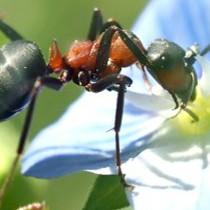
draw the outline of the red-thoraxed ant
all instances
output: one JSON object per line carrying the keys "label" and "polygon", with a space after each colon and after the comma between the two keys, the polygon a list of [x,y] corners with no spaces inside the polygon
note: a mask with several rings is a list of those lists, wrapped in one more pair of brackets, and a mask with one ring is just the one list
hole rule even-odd
{"label": "red-thoraxed ant", "polygon": [[[195,90],[197,83],[197,78],[194,69],[192,65],[195,61],[196,52],[191,49],[187,51],[183,50],[180,46],[173,42],[163,39],[156,39],[146,50],[143,46],[140,40],[131,32],[125,30],[115,21],[111,19],[104,23],[101,12],[96,8],[93,13],[92,19],[86,41],[75,41],[65,55],[62,55],[55,40],[51,45],[49,63],[45,62],[42,54],[38,46],[34,43],[26,40],[17,32],[11,27],[2,21],[0,21],[0,30],[12,41],[0,49],[0,120],[6,120],[22,110],[28,105],[28,109],[17,149],[17,155],[15,159],[9,176],[2,188],[2,194],[3,194],[13,174],[18,161],[23,151],[25,143],[30,126],[36,99],[41,87],[45,86],[58,91],[65,83],[73,81],[76,85],[83,86],[87,91],[98,92],[106,89],[110,90],[114,90],[118,92],[114,124],[116,151],[116,163],[118,168],[118,172],[123,184],[126,184],[121,168],[119,133],[121,126],[123,112],[124,96],[127,87],[131,86],[132,80],[128,77],[121,74],[121,68],[136,64],[141,67],[146,79],[145,67],[161,86],[169,92],[173,98],[175,103],[175,108],[181,108],[187,110],[186,106],[189,100],[195,100]],[[202,55],[209,51],[209,45],[205,50],[200,53]],[[197,118],[194,114],[188,111],[195,119]]]}

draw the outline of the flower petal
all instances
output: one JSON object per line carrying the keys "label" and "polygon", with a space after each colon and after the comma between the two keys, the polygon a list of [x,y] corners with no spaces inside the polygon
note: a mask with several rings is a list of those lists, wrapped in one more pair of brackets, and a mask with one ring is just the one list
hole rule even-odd
{"label": "flower petal", "polygon": [[200,87],[203,94],[203,95],[207,97],[210,96],[210,85],[209,81],[210,75],[210,61],[206,58],[202,56],[198,55],[197,58],[197,59],[201,66],[202,70],[203,70],[201,79],[199,81],[199,87]]}
{"label": "flower petal", "polygon": [[[113,127],[114,121],[116,97],[116,93],[108,92],[97,94],[85,93],[71,108],[67,110],[64,116],[57,122],[40,133],[35,139],[26,153],[23,158],[22,171],[25,175],[46,178],[50,178],[64,175],[68,173],[77,171],[98,169],[106,166],[115,167],[115,145],[114,132],[112,131],[106,132]],[[120,133],[121,139],[120,139],[122,154],[122,158],[125,160],[131,156],[135,156],[148,142],[155,130],[161,126],[165,118],[153,114],[148,112],[143,112],[129,103],[127,103],[126,108],[127,112],[124,114],[123,119],[122,128]],[[96,108],[102,106],[103,102],[105,103],[109,101],[106,107],[103,107],[103,110]],[[86,107],[82,110],[80,104],[84,105],[85,100]],[[83,125],[83,121],[85,121],[85,126]],[[152,122],[153,126],[150,126]]]}
{"label": "flower petal", "polygon": [[210,134],[201,137],[193,135],[188,137],[188,139],[184,139],[185,134],[181,133],[179,128],[173,126],[174,121],[168,121],[165,126],[160,128],[153,137],[153,141],[148,149],[141,152],[141,154],[123,164],[122,168],[128,183],[134,187],[134,191],[127,190],[127,195],[134,210],[142,209],[143,210],[154,210],[158,209],[165,210],[169,210],[173,209],[180,210],[205,210],[209,209],[208,202],[209,198],[210,186],[207,178],[210,172],[210,164],[208,164],[210,160],[210,142],[209,138]]}
{"label": "flower petal", "polygon": [[[169,40],[173,41],[178,44],[185,49],[186,49],[197,42],[202,50],[205,47],[209,44],[210,31],[210,27],[206,27],[210,25],[209,10],[209,4],[208,0],[203,0],[194,2],[191,0],[184,0],[186,1],[178,0],[153,0],[146,8],[143,12],[139,17],[133,28],[134,33],[139,37],[144,45],[147,46],[156,38],[165,38]],[[197,68],[196,69],[199,78],[201,74],[201,69]],[[138,73],[135,70],[135,74],[134,78]]]}
{"label": "flower petal", "polygon": [[[40,133],[35,139],[27,152],[23,157],[22,172],[27,175],[45,178],[49,178],[63,175],[81,170],[92,170],[109,166],[115,166],[114,159],[115,148],[113,132],[105,132],[113,126],[116,100],[116,93],[112,93],[105,91],[103,93],[93,94],[86,93],[72,106],[71,106],[60,120]],[[134,27],[134,31],[142,40],[146,45],[156,38],[168,38],[176,42],[185,47],[190,45],[195,42],[199,42],[202,46],[206,44],[210,36],[208,24],[201,28],[202,21],[210,21],[202,17],[208,17],[209,9],[209,5],[208,1],[201,0],[197,2],[189,0],[155,0],[150,3]],[[151,112],[144,112],[131,103],[126,102],[122,128],[121,131],[121,140],[122,156],[124,160],[135,155],[144,149],[153,139],[155,133],[166,119]],[[127,69],[129,76],[135,81],[130,90],[137,92],[143,92],[145,89],[139,69],[134,68],[131,71]],[[174,22],[174,17],[176,17],[176,27],[170,27]],[[198,22],[198,17],[201,17]]]}
{"label": "flower petal", "polygon": [[131,204],[135,210],[143,209],[144,210],[154,210],[158,209],[165,210],[169,210],[173,209],[180,210],[205,210],[209,209],[208,201],[210,198],[210,186],[207,178],[210,172],[210,133],[206,133],[206,135],[196,135],[196,132],[189,136],[180,129],[184,126],[182,123],[178,124],[177,119],[172,120],[168,121],[153,135],[153,141],[147,149],[143,151],[136,157],[126,162],[122,167],[124,173],[127,181],[130,185],[135,186],[134,191],[127,191],[127,195]]}
{"label": "flower petal", "polygon": [[170,94],[166,91],[165,90],[165,95],[146,94],[142,94],[138,93],[128,90],[126,94],[126,99],[138,107],[143,110],[146,110],[152,112],[156,112],[168,110],[172,110],[175,106],[175,103],[172,98]]}
{"label": "flower petal", "polygon": [[[132,178],[130,177],[130,183],[135,187],[133,191],[127,191],[127,195],[134,210],[140,210],[138,209],[147,210],[154,210],[158,209],[165,210],[170,210],[174,209],[179,210],[209,210],[210,188],[208,179],[210,171],[210,167],[208,167],[204,170],[202,167],[202,161],[199,159],[191,159],[186,163],[185,161],[173,162],[173,164],[163,160],[150,151],[147,151],[146,154],[136,158],[127,165],[127,169],[123,169],[131,175],[132,174]],[[135,172],[131,173],[135,167]],[[144,160],[144,156],[146,157],[146,161]]]}

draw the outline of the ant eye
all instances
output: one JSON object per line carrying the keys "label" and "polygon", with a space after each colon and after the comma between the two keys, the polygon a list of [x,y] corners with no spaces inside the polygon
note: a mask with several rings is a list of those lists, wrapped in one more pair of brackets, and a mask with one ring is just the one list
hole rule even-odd
{"label": "ant eye", "polygon": [[169,69],[170,67],[170,63],[169,59],[171,59],[166,56],[168,55],[163,55],[160,57],[160,61],[159,66],[160,64],[160,69],[165,70]]}

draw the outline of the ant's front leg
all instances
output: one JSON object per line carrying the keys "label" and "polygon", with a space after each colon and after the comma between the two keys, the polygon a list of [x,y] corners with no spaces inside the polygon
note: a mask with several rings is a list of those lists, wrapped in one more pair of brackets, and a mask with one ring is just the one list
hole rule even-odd
{"label": "ant's front leg", "polygon": [[[132,80],[128,77],[124,75],[118,74],[110,74],[105,77],[100,79],[97,81],[93,83],[89,83],[85,86],[86,90],[97,93],[98,92],[100,92],[106,89],[111,90],[115,89],[116,84],[117,85],[118,87],[120,83],[122,83],[122,80],[128,87],[132,84]],[[116,90],[117,92],[119,88],[117,87]]]}
{"label": "ant's front leg", "polygon": [[114,127],[115,135],[116,153],[116,162],[118,169],[118,175],[120,176],[121,182],[125,187],[130,187],[126,182],[124,176],[125,176],[122,171],[121,166],[121,156],[120,143],[120,139],[119,134],[122,122],[123,113],[124,101],[126,89],[126,86],[130,86],[132,82],[133,81],[129,78],[122,75],[119,75],[117,84],[119,85],[117,100],[117,102],[115,114],[115,118]]}
{"label": "ant's front leg", "polygon": [[45,86],[49,88],[57,91],[61,89],[63,86],[63,85],[66,81],[63,82],[62,79],[58,79],[53,77],[46,76],[41,79],[42,86]]}
{"label": "ant's front leg", "polygon": [[116,108],[115,115],[114,129],[115,133],[115,139],[116,155],[115,153],[116,159],[116,164],[118,168],[118,174],[120,177],[121,181],[124,186],[129,186],[126,182],[124,178],[124,175],[121,168],[120,141],[119,134],[121,126],[123,114],[124,100],[124,96],[126,91],[126,87],[131,85],[132,84],[132,80],[128,77],[124,75],[114,74],[112,74],[105,77],[94,83],[91,83],[86,86],[86,89],[93,92],[99,92],[105,89],[107,89],[111,90],[112,88],[118,92]]}

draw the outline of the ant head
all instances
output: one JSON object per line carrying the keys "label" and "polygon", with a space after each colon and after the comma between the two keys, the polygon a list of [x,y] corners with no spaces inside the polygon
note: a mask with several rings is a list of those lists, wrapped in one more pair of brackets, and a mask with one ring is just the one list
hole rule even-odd
{"label": "ant head", "polygon": [[165,39],[156,39],[149,47],[148,49],[147,56],[149,63],[151,63],[154,70],[165,70],[169,71],[180,65],[184,65],[184,60],[185,52],[180,46],[173,42],[171,42]]}

